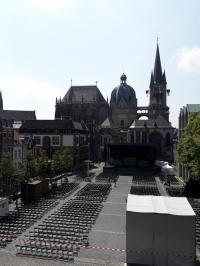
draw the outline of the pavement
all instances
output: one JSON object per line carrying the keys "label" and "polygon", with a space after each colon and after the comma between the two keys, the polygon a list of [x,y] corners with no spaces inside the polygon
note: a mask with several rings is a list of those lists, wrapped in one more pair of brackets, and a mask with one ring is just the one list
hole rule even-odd
{"label": "pavement", "polygon": [[[35,223],[16,239],[5,248],[0,248],[0,266],[67,266],[79,266],[121,266],[125,263],[126,234],[125,236],[126,212],[126,199],[132,184],[132,176],[119,176],[116,186],[112,183],[112,189],[107,199],[103,204],[104,205],[89,235],[89,247],[85,248],[81,248],[77,258],[76,256],[73,263],[55,260],[49,260],[27,257],[16,256],[16,250],[15,245],[19,239],[23,239],[26,234],[27,236],[30,230],[31,230],[40,223],[53,212],[59,209],[64,203],[73,198],[77,191],[85,186],[87,182],[81,180],[78,190],[75,190],[70,196],[65,199],[61,199],[58,205],[43,216],[40,220]],[[95,182],[95,177],[102,172],[103,165],[98,165],[100,166],[93,171],[93,178],[90,182]]]}

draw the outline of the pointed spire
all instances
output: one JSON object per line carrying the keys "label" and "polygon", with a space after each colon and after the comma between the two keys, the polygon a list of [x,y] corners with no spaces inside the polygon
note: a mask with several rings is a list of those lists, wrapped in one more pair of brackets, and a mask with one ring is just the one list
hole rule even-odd
{"label": "pointed spire", "polygon": [[149,88],[151,89],[152,88],[154,83],[154,79],[153,72],[151,72],[151,75]]}
{"label": "pointed spire", "polygon": [[166,85],[167,84],[166,77],[165,70],[164,70],[162,78],[164,84]]}
{"label": "pointed spire", "polygon": [[3,110],[3,101],[2,92],[0,90],[0,110]]}
{"label": "pointed spire", "polygon": [[156,57],[155,56],[154,72],[154,80],[157,84],[157,82],[162,82],[162,70],[160,57],[159,46],[157,42]]}

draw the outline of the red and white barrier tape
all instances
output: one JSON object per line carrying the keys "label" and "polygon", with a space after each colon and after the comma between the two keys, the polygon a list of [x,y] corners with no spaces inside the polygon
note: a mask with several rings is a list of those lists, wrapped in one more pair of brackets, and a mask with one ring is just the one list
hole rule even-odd
{"label": "red and white barrier tape", "polygon": [[[72,244],[57,244],[53,244],[55,249],[57,245],[58,249],[60,247],[61,249],[69,247],[80,248],[90,249],[94,249],[108,251],[126,253],[124,252],[131,253],[132,253],[144,255],[149,255],[164,256],[181,257],[185,258],[189,258],[193,259],[194,257],[194,255],[187,255],[181,254],[167,253],[152,252],[154,251],[149,252],[140,250],[131,250],[116,248],[105,247],[99,246],[88,246]],[[23,245],[23,243],[28,244],[35,246],[40,245],[47,245],[51,246],[51,242],[40,241],[20,240],[19,241],[19,245]]]}

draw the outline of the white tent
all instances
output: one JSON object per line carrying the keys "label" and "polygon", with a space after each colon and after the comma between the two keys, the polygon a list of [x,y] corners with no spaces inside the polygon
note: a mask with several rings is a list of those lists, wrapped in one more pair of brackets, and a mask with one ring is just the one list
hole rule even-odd
{"label": "white tent", "polygon": [[167,175],[174,175],[175,173],[174,167],[173,167],[168,164],[166,164],[161,167],[161,172],[162,172]]}
{"label": "white tent", "polygon": [[128,195],[127,206],[127,222],[126,227],[127,247],[127,263],[134,263],[140,265],[169,266],[191,266],[195,265],[195,214],[186,198],[182,197],[143,196],[133,195]]}

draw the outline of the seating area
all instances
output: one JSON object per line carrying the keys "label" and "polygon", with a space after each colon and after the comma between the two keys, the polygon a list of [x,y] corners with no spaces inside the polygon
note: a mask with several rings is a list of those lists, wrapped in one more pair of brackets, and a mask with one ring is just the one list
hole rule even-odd
{"label": "seating area", "polygon": [[166,190],[169,196],[174,197],[184,197],[184,188],[182,187],[166,187]]}
{"label": "seating area", "polygon": [[37,201],[29,204],[27,205],[22,205],[14,210],[15,211],[10,211],[8,215],[0,219],[0,247],[4,247],[13,240],[15,240],[17,237],[19,235],[39,219],[48,211],[58,204],[58,201],[57,201],[53,199],[49,199],[48,197],[44,197]]}
{"label": "seating area", "polygon": [[141,195],[151,195],[160,196],[160,194],[157,187],[155,186],[146,186],[132,185],[131,189],[130,194]]}
{"label": "seating area", "polygon": [[22,240],[16,245],[17,249],[17,255],[37,257],[48,259],[55,259],[67,261],[73,261],[76,255],[77,257],[80,247],[89,245],[88,234],[96,220],[99,213],[103,207],[102,202],[106,199],[111,188],[111,184],[88,184],[75,195],[74,199],[67,201],[61,208],[50,215],[40,224],[31,231],[25,240]]}
{"label": "seating area", "polygon": [[74,190],[78,188],[79,183],[69,183],[65,181],[65,182],[62,183],[62,185],[54,187],[52,189],[51,194],[50,192],[49,197],[57,199],[60,199],[68,197]]}
{"label": "seating area", "polygon": [[162,175],[158,178],[160,178],[161,182],[166,182],[166,181],[170,183],[170,185],[180,185],[179,181],[175,178],[176,177],[172,175],[168,175],[167,178],[163,175]]}
{"label": "seating area", "polygon": [[39,200],[25,205],[23,203],[13,211],[10,211],[8,215],[0,219],[0,247],[5,247],[9,243],[16,239],[19,235],[34,223],[38,220],[42,218],[46,212],[53,208],[59,203],[58,198],[65,198],[77,188],[79,184],[77,183],[68,183],[66,182],[61,185],[63,186],[56,187],[48,192],[46,195]]}
{"label": "seating area", "polygon": [[118,178],[118,175],[114,174],[113,175],[109,175],[104,173],[99,174],[97,177],[96,175],[95,181],[96,179],[96,183],[103,183],[114,182],[114,178],[117,182]]}
{"label": "seating area", "polygon": [[200,203],[199,199],[192,198],[188,198],[188,200],[192,207],[196,215],[196,244],[199,249],[200,247]]}
{"label": "seating area", "polygon": [[151,185],[156,186],[155,176],[154,178],[154,176],[144,175],[134,175],[132,181],[134,183],[139,185],[143,185],[145,184],[146,186]]}
{"label": "seating area", "polygon": [[79,191],[76,195],[79,200],[96,200],[100,202],[105,201],[110,191],[111,187],[111,185],[109,184],[87,184],[83,189]]}

